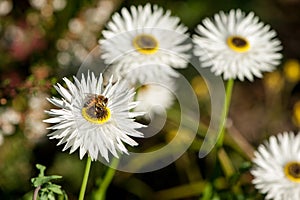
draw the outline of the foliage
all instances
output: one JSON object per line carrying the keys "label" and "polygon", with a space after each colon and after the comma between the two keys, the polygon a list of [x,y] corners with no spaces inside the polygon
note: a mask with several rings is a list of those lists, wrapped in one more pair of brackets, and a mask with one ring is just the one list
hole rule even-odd
{"label": "foliage", "polygon": [[34,199],[47,200],[53,200],[57,199],[66,200],[68,199],[67,195],[64,190],[61,189],[61,186],[58,185],[51,182],[53,180],[59,179],[63,177],[62,176],[54,175],[49,176],[45,176],[44,171],[45,173],[46,168],[45,166],[38,164],[37,163],[36,168],[40,170],[38,177],[32,178],[31,181],[34,187],[36,188],[34,192],[34,195],[38,195],[34,197]]}

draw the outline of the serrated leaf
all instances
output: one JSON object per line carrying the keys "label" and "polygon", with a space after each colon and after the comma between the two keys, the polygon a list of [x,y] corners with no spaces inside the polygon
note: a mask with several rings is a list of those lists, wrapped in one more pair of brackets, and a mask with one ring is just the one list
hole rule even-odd
{"label": "serrated leaf", "polygon": [[33,183],[34,187],[37,187],[49,182],[52,180],[58,179],[62,178],[62,176],[54,175],[50,176],[47,176],[32,178],[31,181]]}
{"label": "serrated leaf", "polygon": [[55,200],[55,196],[53,192],[49,192],[51,193],[48,193],[48,200]]}
{"label": "serrated leaf", "polygon": [[63,190],[64,199],[67,200],[68,200],[68,197],[66,192],[64,191]]}
{"label": "serrated leaf", "polygon": [[46,169],[46,167],[45,166],[40,164],[36,164],[36,166],[35,164],[36,168],[40,170],[40,172],[44,174],[44,172]]}
{"label": "serrated leaf", "polygon": [[45,194],[43,193],[47,194],[48,193],[48,189],[46,188],[42,188],[38,191],[40,191],[40,193]]}
{"label": "serrated leaf", "polygon": [[53,192],[60,195],[63,195],[63,190],[62,192],[61,186],[54,184],[52,184],[47,187],[47,188]]}
{"label": "serrated leaf", "polygon": [[44,173],[46,169],[46,167],[42,165],[38,164],[36,166],[40,171],[38,177],[32,178],[31,181],[35,188],[36,187],[41,187],[41,189],[39,191],[39,200],[54,200],[56,199],[56,195],[59,195],[59,197],[62,197],[58,199],[64,199],[68,200],[67,195],[64,190],[61,189],[61,186],[52,183],[49,181],[62,178],[62,176],[56,175],[44,176]]}
{"label": "serrated leaf", "polygon": [[40,200],[48,200],[48,196],[47,193],[42,193],[39,199]]}

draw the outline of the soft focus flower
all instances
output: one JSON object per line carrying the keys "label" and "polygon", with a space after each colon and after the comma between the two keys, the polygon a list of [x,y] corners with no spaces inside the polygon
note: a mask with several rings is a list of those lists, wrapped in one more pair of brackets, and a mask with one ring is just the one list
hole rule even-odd
{"label": "soft focus flower", "polygon": [[276,136],[271,136],[265,144],[261,144],[258,148],[258,150],[254,153],[255,157],[252,161],[255,165],[251,172],[254,177],[253,183],[258,190],[262,193],[266,194],[266,199],[283,200],[294,200],[299,199],[300,195],[300,134],[296,134],[296,135],[292,132],[285,132]]}
{"label": "soft focus flower", "polygon": [[152,81],[164,83],[169,85],[168,81],[179,76],[178,72],[172,68],[166,65],[162,64],[149,64],[143,65],[143,64],[138,67],[134,68],[131,69],[127,68],[126,73],[121,73],[125,71],[120,71],[120,68],[118,68],[114,66],[111,66],[107,69],[111,70],[106,74],[110,75],[111,74],[122,79],[124,79],[134,86],[138,85],[139,84],[144,84],[150,81],[151,82]]}
{"label": "soft focus flower", "polygon": [[[84,8],[78,15],[73,18],[69,20],[68,26],[68,30],[61,38],[57,40],[56,46],[58,51],[57,60],[61,68],[65,68],[66,69],[71,66],[77,66],[82,64],[88,56],[92,56],[92,58],[99,59],[101,53],[94,51],[95,46],[97,46],[98,39],[99,33],[103,28],[104,25],[109,18],[114,9],[119,6],[120,1],[103,0],[99,0],[95,6],[91,7]],[[91,53],[92,49],[94,53]]]}
{"label": "soft focus flower", "polygon": [[0,132],[4,134],[5,135],[12,135],[15,130],[15,125],[16,125],[20,122],[21,118],[21,114],[12,108],[7,108],[3,110],[1,110],[0,121]]}
{"label": "soft focus flower", "polygon": [[274,71],[265,75],[263,79],[263,81],[264,85],[268,92],[274,93],[278,93],[279,92],[283,89],[284,85],[284,79],[281,73],[277,70],[275,71]]}
{"label": "soft focus flower", "polygon": [[0,2],[0,16],[4,16],[9,14],[11,11],[13,7],[12,1],[8,0],[3,0],[1,1]]}
{"label": "soft focus flower", "polygon": [[1,115],[1,119],[4,121],[6,121],[12,124],[16,125],[20,122],[21,118],[21,114],[17,111],[12,108],[7,108]]}
{"label": "soft focus flower", "polygon": [[101,50],[103,51],[102,56],[106,64],[116,68],[114,71],[119,73],[118,75],[124,76],[128,73],[130,77],[134,77],[131,73],[142,66],[143,68],[135,79],[137,79],[141,76],[147,77],[147,76],[154,66],[158,65],[155,70],[159,70],[160,74],[170,73],[170,67],[177,68],[186,68],[189,57],[190,57],[187,51],[191,48],[191,44],[184,44],[186,41],[188,36],[186,27],[180,23],[180,18],[172,16],[169,10],[165,12],[161,8],[156,5],[147,4],[144,6],[131,6],[129,10],[125,8],[121,9],[121,14],[117,13],[112,16],[112,20],[107,25],[107,30],[102,31],[103,36],[104,38],[99,40]]}
{"label": "soft focus flower", "polygon": [[292,120],[293,118],[293,123],[298,127],[300,127],[300,101],[298,101],[294,104],[293,109],[293,115]]}
{"label": "soft focus flower", "polygon": [[205,99],[209,96],[209,92],[205,81],[201,76],[197,76],[195,77],[191,80],[191,84],[193,88],[193,89],[197,96],[201,99]]}
{"label": "soft focus flower", "polygon": [[14,59],[21,61],[25,60],[33,53],[37,51],[40,51],[44,49],[46,45],[46,41],[44,37],[44,32],[35,27],[30,26],[28,23],[18,22],[22,25],[15,26],[17,25],[10,25],[5,29],[3,40],[4,38],[4,43],[7,44],[7,47],[10,54]]}
{"label": "soft focus flower", "polygon": [[28,110],[26,114],[26,118],[24,119],[25,123],[24,132],[25,136],[31,141],[34,141],[41,138],[47,134],[47,129],[45,129],[49,126],[41,121],[46,118],[44,111],[43,113],[44,110],[49,108],[49,103],[44,98],[48,98],[48,94],[47,94],[43,92],[39,91],[34,94],[35,95],[30,95],[29,98]]}
{"label": "soft focus flower", "polygon": [[236,10],[231,10],[228,15],[221,11],[220,13],[214,15],[214,20],[207,18],[203,20],[203,24],[197,26],[196,31],[198,34],[193,35],[193,38],[195,45],[194,51],[195,55],[199,57],[203,67],[211,67],[211,71],[217,75],[223,74],[224,80],[237,78],[242,81],[246,78],[251,81],[253,80],[254,76],[262,78],[262,72],[268,72],[273,70],[280,62],[282,55],[277,52],[282,49],[280,41],[276,38],[276,32],[262,22],[260,22],[258,17],[251,12],[247,15],[239,9]]}
{"label": "soft focus flower", "polygon": [[137,107],[136,106],[135,111],[142,111],[148,113],[155,113],[160,114],[162,113],[172,105],[174,101],[174,95],[173,95],[171,90],[169,89],[174,89],[174,82],[173,84],[171,79],[167,86],[171,87],[172,88],[167,88],[163,85],[159,84],[149,84],[141,86],[138,90],[136,97],[136,99],[139,103]]}
{"label": "soft focus flower", "polygon": [[80,160],[87,152],[93,161],[103,157],[108,161],[108,151],[112,153],[115,157],[118,157],[117,151],[129,153],[123,143],[133,146],[138,144],[128,136],[143,137],[143,134],[135,129],[143,127],[141,124],[134,122],[134,118],[142,113],[130,112],[128,111],[136,107],[137,102],[131,102],[135,93],[133,89],[128,89],[125,83],[117,81],[114,85],[111,78],[104,88],[102,73],[97,79],[93,73],[88,73],[86,78],[83,74],[80,81],[74,76],[75,84],[66,78],[63,79],[67,86],[67,90],[58,83],[55,87],[62,97],[61,99],[53,97],[47,100],[61,109],[52,109],[47,112],[52,118],[43,121],[56,124],[48,129],[55,130],[49,135],[51,139],[60,139],[58,145],[66,143],[63,150],[70,148],[70,154],[79,148]]}
{"label": "soft focus flower", "polygon": [[0,110],[0,146],[4,141],[4,136],[8,135],[12,135],[14,133],[16,129],[16,125],[17,125],[20,123],[21,119],[21,113],[12,108],[5,108]]}
{"label": "soft focus flower", "polygon": [[284,65],[284,74],[287,80],[291,82],[298,82],[300,79],[300,64],[298,60],[294,59],[289,59],[291,60],[286,61]]}
{"label": "soft focus flower", "polygon": [[45,6],[47,5],[47,1],[45,0],[31,0],[29,1],[31,5],[35,8],[40,10],[41,9]]}
{"label": "soft focus flower", "polygon": [[67,1],[65,0],[54,0],[50,1],[44,0],[30,0],[29,2],[33,7],[37,9],[45,12],[45,10],[51,10],[52,13],[53,9],[55,11],[60,11],[64,9],[67,3]]}

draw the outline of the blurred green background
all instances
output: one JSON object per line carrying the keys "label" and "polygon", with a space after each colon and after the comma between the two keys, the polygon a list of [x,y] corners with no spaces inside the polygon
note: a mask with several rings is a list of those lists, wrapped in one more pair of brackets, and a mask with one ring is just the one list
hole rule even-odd
{"label": "blurred green background", "polygon": [[[43,111],[51,107],[45,99],[50,96],[57,95],[52,86],[64,76],[70,77],[75,74],[86,57],[97,45],[101,32],[112,13],[125,6],[144,4],[148,1],[92,0],[23,0],[0,0],[0,145],[0,199],[28,199],[34,189],[29,179],[38,175],[35,165],[39,163],[47,166],[46,174],[55,174],[62,175],[63,179],[57,182],[65,189],[70,199],[77,199],[85,164],[84,160],[80,162],[77,153],[70,155],[66,152],[61,152],[62,147],[56,147],[57,141],[47,140],[47,125],[41,121],[47,117]],[[300,63],[300,0],[229,0],[225,1],[197,0],[172,0],[160,1],[156,0],[149,2],[170,10],[188,27],[191,34],[204,17],[210,17],[221,10],[228,11],[233,8],[240,8],[246,12],[254,11],[262,21],[270,25],[276,30],[283,45],[283,61],[276,71],[266,74],[263,79],[257,79],[253,82],[239,82],[235,84],[229,116],[231,123],[225,141],[224,152],[211,152],[205,159],[199,159],[197,155],[204,136],[205,130],[210,118],[209,96],[202,78],[188,70],[181,70],[190,81],[198,97],[203,125],[199,130],[199,134],[187,152],[176,162],[160,170],[143,174],[134,174],[117,172],[107,194],[107,199],[263,199],[251,185],[251,176],[248,172],[253,149],[270,135],[287,130],[298,130],[300,123]],[[139,141],[142,147],[161,145],[170,140],[173,132],[177,127],[171,116],[161,133],[149,141]],[[87,199],[91,199],[107,167],[96,161],[92,167],[87,192]],[[170,111],[170,116],[176,105]]]}

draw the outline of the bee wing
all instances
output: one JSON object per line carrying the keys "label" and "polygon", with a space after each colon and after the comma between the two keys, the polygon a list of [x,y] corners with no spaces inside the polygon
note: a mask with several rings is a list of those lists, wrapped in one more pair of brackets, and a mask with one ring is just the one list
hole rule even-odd
{"label": "bee wing", "polygon": [[96,94],[88,93],[83,94],[85,95],[84,100],[84,106],[89,106],[89,105],[93,100],[94,99],[98,96]]}
{"label": "bee wing", "polygon": [[86,101],[96,98],[98,95],[96,94],[88,93],[84,93],[85,96],[84,99]]}

